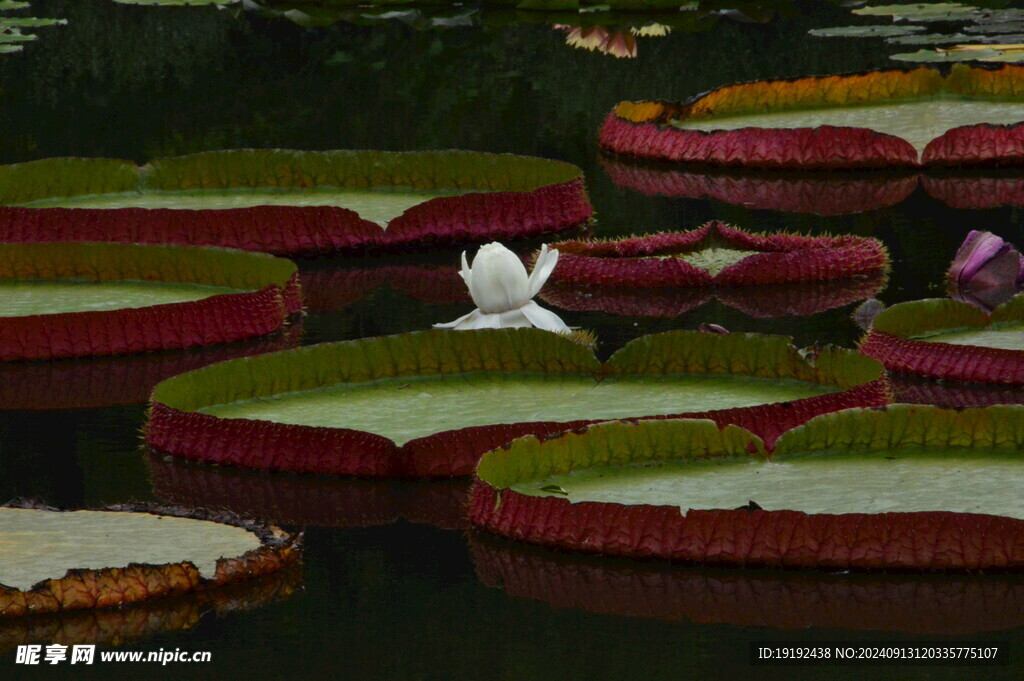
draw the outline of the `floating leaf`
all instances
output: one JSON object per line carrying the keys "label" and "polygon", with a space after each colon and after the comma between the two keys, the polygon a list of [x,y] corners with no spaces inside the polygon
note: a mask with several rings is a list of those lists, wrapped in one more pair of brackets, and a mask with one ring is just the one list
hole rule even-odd
{"label": "floating leaf", "polygon": [[213,152],[156,160],[141,168],[129,162],[105,159],[51,159],[0,167],[0,237],[7,241],[115,241],[227,246],[275,253],[302,254],[350,250],[435,246],[462,242],[531,238],[584,225],[592,213],[579,168],[564,163],[520,156],[466,152],[418,152],[242,150]]}
{"label": "floating leaf", "polygon": [[[848,351],[826,348],[812,364],[786,338],[748,334],[712,335],[685,331],[642,338],[623,347],[602,367],[592,354],[571,339],[529,328],[456,332],[435,331],[328,344],[216,365],[166,381],[155,388],[146,437],[153,449],[189,458],[257,468],[382,477],[446,477],[470,474],[482,453],[525,433],[553,434],[590,422],[618,418],[667,418],[680,413],[699,413],[722,423],[746,423],[771,442],[790,423],[799,423],[816,413],[855,405],[887,403],[888,393],[878,363]],[[784,407],[769,403],[796,399]]]}
{"label": "floating leaf", "polygon": [[925,27],[915,26],[877,25],[859,25],[855,26],[849,26],[813,29],[807,32],[811,35],[819,37],[882,37],[905,36],[923,31]]}
{"label": "floating leaf", "polygon": [[0,244],[0,290],[4,294],[5,308],[0,314],[0,361],[63,358],[133,353],[230,342],[263,335],[283,327],[288,316],[301,310],[295,264],[266,255],[218,249],[127,244],[73,243],[9,244]]}
{"label": "floating leaf", "polygon": [[875,318],[872,328],[860,344],[860,352],[879,359],[892,371],[940,379],[1011,385],[1024,385],[1024,295],[1018,295],[989,315],[973,305],[948,299],[931,299],[894,305]]}
{"label": "floating leaf", "polygon": [[[1024,407],[996,407],[958,412],[913,405],[895,405],[880,409],[852,409],[820,416],[780,436],[770,460],[750,453],[755,436],[735,427],[720,431],[708,422],[687,420],[596,424],[555,439],[525,437],[483,456],[469,506],[472,523],[487,531],[558,548],[614,555],[753,567],[850,569],[953,570],[1013,569],[1024,566],[1024,550],[1018,539],[1024,531],[1024,505],[1010,482],[1024,476]],[[736,508],[753,497],[767,510]],[[552,495],[544,490],[564,485],[570,493]]]}
{"label": "floating leaf", "polygon": [[99,511],[61,511],[31,506],[0,508],[4,533],[0,538],[7,550],[0,571],[0,618],[74,610],[121,606],[145,600],[198,591],[269,574],[296,562],[301,556],[301,535],[288,535],[275,528],[248,523],[228,514],[190,513],[170,508],[125,505]]}
{"label": "floating leaf", "polygon": [[599,140],[606,151],[656,160],[773,169],[877,168],[897,166],[1014,166],[1024,159],[1024,129],[1021,103],[1024,99],[1024,68],[1009,66],[993,69],[954,66],[947,75],[931,68],[748,83],[720,88],[684,104],[664,102],[621,102],[606,119]]}

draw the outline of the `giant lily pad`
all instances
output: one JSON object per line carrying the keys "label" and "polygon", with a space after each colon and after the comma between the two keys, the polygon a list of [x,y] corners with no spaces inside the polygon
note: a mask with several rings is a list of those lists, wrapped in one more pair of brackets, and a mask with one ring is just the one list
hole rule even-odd
{"label": "giant lily pad", "polygon": [[235,150],[155,160],[142,167],[126,161],[70,158],[51,159],[0,167],[0,238],[6,241],[116,241],[224,246],[282,254],[314,254],[334,251],[433,246],[456,243],[532,238],[585,224],[592,213],[580,169],[567,163],[520,156],[451,151],[422,152]]}
{"label": "giant lily pad", "polygon": [[1024,158],[1024,67],[1006,65],[993,69],[957,64],[945,75],[937,69],[891,70],[859,74],[754,82],[720,88],[685,103],[653,101],[619,103],[607,118],[599,136],[605,151],[664,161],[779,169],[875,168],[933,166],[1017,166]]}
{"label": "giant lily pad", "polygon": [[860,352],[878,359],[891,371],[948,380],[1024,386],[1024,295],[1018,295],[989,314],[970,304],[947,299],[932,299],[899,304],[888,309],[874,319],[872,327],[860,345]]}
{"label": "giant lily pad", "polygon": [[295,264],[266,255],[221,249],[94,243],[0,244],[0,292],[5,302],[0,314],[0,361],[46,359],[134,353],[231,342],[267,334],[282,327],[289,316],[301,309]]}
{"label": "giant lily pad", "polygon": [[603,365],[586,349],[568,338],[530,328],[465,332],[433,331],[321,345],[222,363],[164,381],[155,388],[145,437],[153,449],[192,459],[257,468],[376,477],[447,477],[471,474],[481,454],[522,434],[548,434],[609,418],[667,417],[698,412],[720,423],[746,423],[771,442],[780,432],[817,414],[851,406],[886,404],[889,391],[880,364],[850,351],[831,348],[808,360],[783,337],[736,334],[725,335],[679,332],[644,337],[627,344]]}
{"label": "giant lily pad", "polygon": [[99,511],[61,511],[30,505],[0,508],[0,546],[4,547],[4,560],[0,570],[0,617],[119,606],[226,585],[270,573],[297,562],[301,556],[301,535],[289,535],[276,528],[247,523],[227,514],[207,514],[204,518],[171,508],[123,506]]}
{"label": "giant lily pad", "polygon": [[144,601],[123,607],[85,610],[75,610],[25,617],[0,617],[0,654],[12,653],[18,645],[44,644],[118,646],[162,633],[182,631],[196,627],[203,618],[214,615],[222,617],[251,610],[289,598],[302,587],[302,567],[295,564],[267,575],[217,588],[183,595]]}
{"label": "giant lily pad", "polygon": [[471,499],[470,518],[481,529],[529,542],[587,552],[724,565],[842,570],[1007,570],[1024,568],[1024,505],[1017,491],[1024,469],[1020,453],[1024,438],[1024,407],[1002,406],[959,412],[924,406],[896,405],[874,410],[856,409],[820,416],[778,438],[770,460],[749,451],[761,443],[755,435],[734,426],[721,429],[706,421],[657,421],[600,424],[553,439],[526,437],[482,457]]}
{"label": "giant lily pad", "polygon": [[684,287],[735,287],[803,283],[864,277],[887,269],[889,261],[887,249],[877,239],[851,236],[837,237],[810,237],[781,233],[767,235],[749,233],[714,220],[693,231],[664,233],[606,241],[564,241],[552,245],[559,251],[559,260],[551,276],[552,281],[572,284],[625,286],[649,288]]}
{"label": "giant lily pad", "polygon": [[684,568],[663,562],[617,559],[556,550],[472,532],[470,540],[477,576],[485,585],[503,589],[509,596],[541,601],[558,608],[668,621],[793,630],[816,628],[902,632],[920,635],[963,635],[1016,628],[1024,624],[1024,575],[917,574],[913,575],[838,574],[810,571],[748,570],[696,567]]}
{"label": "giant lily pad", "polygon": [[401,520],[448,529],[466,529],[469,525],[466,510],[469,481],[465,479],[443,480],[374,480],[308,475],[290,475],[230,467],[210,466],[150,453],[148,461],[154,492],[165,503],[192,507],[225,509],[240,515],[281,526],[358,528],[389,525]]}

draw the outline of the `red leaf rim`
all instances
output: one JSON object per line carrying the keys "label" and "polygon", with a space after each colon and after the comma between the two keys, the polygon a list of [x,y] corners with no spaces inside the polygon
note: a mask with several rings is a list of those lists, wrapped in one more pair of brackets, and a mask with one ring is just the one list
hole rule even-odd
{"label": "red leaf rim", "polygon": [[204,616],[216,613],[217,617],[250,610],[287,599],[303,586],[301,565],[293,565],[267,575],[222,587],[179,596],[144,601],[123,607],[91,610],[75,610],[44,615],[0,619],[0,654],[14,653],[16,646],[36,644],[49,645],[57,641],[64,645],[87,645],[118,646],[163,632],[180,631],[194,628]]}
{"label": "red leaf rim", "polygon": [[[213,295],[196,301],[102,311],[90,311],[2,318],[0,325],[0,361],[50,360],[140,353],[164,350],[176,350],[245,340],[269,334],[285,326],[289,317],[303,309],[297,271],[293,263],[261,255],[216,249],[88,243],[78,244],[60,242],[40,244],[8,244],[3,247],[8,259],[0,264],[0,278],[21,278],[27,274],[34,278],[57,279],[79,275],[102,280],[114,280],[134,276],[152,281],[165,280],[160,272],[142,272],[141,267],[115,263],[100,272],[92,258],[108,253],[121,258],[128,252],[141,256],[163,253],[181,265],[203,268],[205,255],[218,254],[238,274],[250,267],[253,277],[267,280],[262,288],[241,293]],[[213,283],[224,272],[192,276],[199,283]],[[37,257],[56,259],[37,266],[32,259]],[[286,271],[288,275],[282,281],[278,275]]]}
{"label": "red leaf rim", "polygon": [[[524,435],[551,435],[598,422],[604,419],[563,422],[528,422],[480,426],[444,431],[410,441],[401,446],[378,434],[343,428],[315,427],[239,418],[220,418],[190,410],[202,405],[179,408],[160,401],[160,385],[155,389],[143,435],[154,451],[197,461],[265,470],[375,478],[416,478],[439,479],[472,475],[482,454]],[[686,416],[712,419],[721,426],[735,423],[760,435],[769,447],[781,433],[820,414],[860,406],[882,406],[890,402],[891,392],[884,371],[873,379],[847,387],[837,392],[786,402],[739,408],[646,417],[657,420]],[[600,373],[632,373],[629,368],[606,363]],[[335,348],[379,339],[317,345],[323,352]],[[583,373],[569,372],[557,362],[544,366],[545,373]],[[640,346],[634,340],[613,356],[623,358]],[[683,331],[671,333],[703,339],[709,335]],[[179,386],[196,372],[173,379]],[[520,334],[546,334],[535,330],[511,330]],[[419,332],[423,336],[444,332]],[[475,332],[481,340],[487,333]],[[273,356],[284,357],[290,350]]]}
{"label": "red leaf rim", "polygon": [[[288,534],[275,527],[252,522],[226,512],[166,507],[149,504],[124,504],[99,510],[114,512],[138,512],[211,521],[242,527],[260,536],[260,547],[237,557],[223,557],[217,560],[216,571],[212,577],[203,577],[191,562],[159,565],[136,564],[98,569],[69,569],[64,577],[45,580],[26,591],[0,586],[0,618],[102,608],[114,608],[150,600],[203,591],[241,582],[274,573],[302,562],[302,533]],[[7,504],[16,508],[39,508],[53,512],[61,511],[30,502]]]}
{"label": "red leaf rim", "polygon": [[[916,301],[893,306],[874,319],[872,327],[861,341],[859,349],[862,354],[875,358],[893,372],[951,381],[1024,386],[1024,351],[918,340],[907,337],[910,327],[918,327],[920,333],[939,331],[946,327],[959,328],[963,325],[981,328],[994,321],[1021,321],[1024,317],[1024,298],[1018,296],[988,315],[967,303],[940,299]],[[909,326],[902,319],[912,320]]]}
{"label": "red leaf rim", "polygon": [[[210,164],[205,173],[188,186],[196,188],[221,187],[224,160],[249,155],[258,168],[242,175],[243,186],[307,186],[323,174],[329,184],[341,170],[330,165],[351,157],[352,173],[362,172],[366,158],[375,154],[388,165],[371,178],[341,178],[362,187],[422,184],[415,174],[432,173],[431,163],[443,156],[461,165],[475,164],[474,187],[500,190],[431,199],[412,207],[389,223],[387,230],[345,208],[326,206],[260,206],[233,209],[43,208],[0,206],[0,239],[7,242],[106,241],[230,247],[286,255],[313,255],[326,253],[433,248],[459,244],[530,239],[586,225],[593,213],[580,169],[565,163],[536,158],[475,152],[294,152],[278,150],[235,150],[156,160],[146,166],[96,159],[50,159],[34,163],[64,162],[70,177],[81,170],[76,166],[90,162],[112,164],[110,190],[123,191],[134,174],[137,191],[145,190],[149,183],[159,184],[179,172],[196,172],[205,159]],[[517,181],[530,189],[502,191],[501,180],[486,176],[488,166],[506,159],[517,164],[545,165],[547,175],[565,177],[564,182]],[[103,192],[107,187],[83,186],[82,193]],[[414,167],[405,170],[393,168],[404,158]],[[301,174],[302,164],[309,165],[308,177]]]}
{"label": "red leaf rim", "polygon": [[164,502],[185,506],[226,509],[238,514],[278,525],[353,528],[388,525],[403,519],[414,523],[431,525],[444,529],[468,529],[467,511],[469,480],[416,481],[373,480],[314,476],[291,476],[241,469],[213,468],[203,465],[166,459],[158,454],[149,454],[148,461],[155,494]]}
{"label": "red leaf rim", "polygon": [[676,506],[583,501],[575,503],[557,496],[538,497],[496,487],[477,477],[470,492],[470,520],[476,528],[511,539],[553,548],[618,557],[656,559],[694,565],[784,569],[817,569],[831,571],[1019,571],[1024,570],[1024,520],[993,515],[938,511],[878,513],[810,514],[789,510],[755,510],[693,509],[683,512]]}
{"label": "red leaf rim", "polygon": [[[670,232],[606,241],[565,241],[552,244],[559,252],[559,260],[551,276],[553,281],[573,284],[653,288],[674,287],[737,287],[803,283],[844,279],[873,274],[886,269],[889,264],[888,250],[875,238],[849,236],[835,237],[809,237],[783,233],[761,234],[747,232],[714,220],[695,230],[684,232]],[[659,258],[655,256],[699,248],[700,243],[708,238],[723,239],[736,248],[759,252],[723,269],[716,276],[679,258]]]}
{"label": "red leaf rim", "polygon": [[786,630],[820,628],[865,631],[895,631],[923,635],[962,635],[1015,628],[1024,624],[1024,584],[1019,576],[973,575],[838,575],[810,572],[778,572],[701,569],[681,569],[657,563],[626,561],[562,552],[471,532],[469,539],[477,576],[484,585],[503,589],[509,596],[546,602],[553,607],[579,609],[591,612],[678,622],[765,627]]}
{"label": "red leaf rim", "polygon": [[620,102],[607,117],[598,137],[604,151],[661,161],[770,169],[807,169],[812,170],[938,166],[1017,166],[1024,158],[1024,124],[997,126],[982,124],[955,128],[931,141],[921,155],[904,139],[865,128],[822,126],[816,128],[764,129],[760,128],[708,131],[678,129],[670,125],[672,119],[713,117],[717,113],[739,112],[756,105],[781,107],[845,105],[955,93],[960,96],[1020,98],[1024,67],[1009,65],[992,68],[956,64],[945,77],[937,69],[885,70],[856,74],[754,82],[720,88],[683,103],[660,101]]}

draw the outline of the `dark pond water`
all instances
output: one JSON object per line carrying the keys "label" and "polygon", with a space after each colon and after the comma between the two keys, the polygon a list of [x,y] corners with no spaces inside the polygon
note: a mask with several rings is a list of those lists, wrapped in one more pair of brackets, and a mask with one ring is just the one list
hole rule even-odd
{"label": "dark pond water", "polygon": [[[459,528],[456,510],[465,490],[457,485],[397,485],[249,475],[151,460],[137,448],[147,384],[178,367],[222,357],[198,354],[157,360],[137,372],[120,363],[79,363],[63,373],[44,367],[5,368],[0,417],[0,498],[31,495],[65,507],[88,507],[136,499],[218,504],[308,528],[303,589],[287,598],[190,620],[188,629],[161,631],[157,614],[143,617],[156,630],[122,645],[129,650],[210,650],[213,663],[160,669],[122,666],[15,668],[10,645],[32,636],[24,629],[0,627],[0,678],[147,678],[152,675],[191,679],[595,679],[1020,679],[1024,673],[1024,581],[1008,577],[862,577],[713,572],[597,562],[481,541]],[[891,248],[895,267],[879,297],[888,303],[942,294],[942,273],[969,229],[987,229],[1024,244],[1021,208],[1006,206],[975,210],[955,209],[910,177],[904,199],[829,218],[703,198],[652,196],[612,181],[628,171],[608,164],[596,152],[596,131],[612,104],[624,99],[680,99],[723,84],[755,79],[846,72],[888,66],[893,47],[878,40],[808,38],[808,29],[856,23],[847,9],[831,3],[760,2],[749,13],[770,23],[711,13],[660,38],[639,38],[636,59],[622,59],[571,48],[543,16],[498,10],[448,22],[471,24],[441,29],[423,17],[310,26],[241,9],[124,6],[105,0],[32,0],[33,15],[67,19],[67,25],[42,28],[22,52],[0,56],[0,164],[68,154],[145,159],[212,149],[249,147],[422,149],[457,148],[536,155],[569,161],[585,168],[601,236],[692,228],[712,218],[759,230],[780,229],[878,236]],[[379,283],[326,290],[323,310],[304,319],[302,343],[412,331],[465,314],[471,306],[427,286],[402,285],[382,268],[455,265],[457,252],[417,258],[303,264],[318,275]],[[751,668],[747,662],[750,641],[918,642],[924,640],[1001,642],[1010,645],[1010,667]],[[800,343],[827,342],[853,346],[860,333],[849,318],[854,302],[807,316],[750,316],[734,303],[712,300],[681,314],[657,318],[555,308],[569,324],[595,329],[605,354],[642,334],[715,322],[730,329],[790,334]],[[26,407],[83,404],[104,389],[129,405],[34,411]],[[65,632],[101,623],[47,622]],[[812,180],[849,181],[846,174],[834,173]]]}

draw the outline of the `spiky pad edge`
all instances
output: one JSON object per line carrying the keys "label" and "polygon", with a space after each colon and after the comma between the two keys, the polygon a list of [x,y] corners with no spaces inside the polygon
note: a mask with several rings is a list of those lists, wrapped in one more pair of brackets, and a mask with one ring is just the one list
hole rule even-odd
{"label": "spiky pad edge", "polygon": [[256,471],[239,470],[233,471],[177,461],[164,461],[162,455],[150,454],[148,460],[155,494],[167,503],[197,507],[227,509],[244,516],[258,518],[279,525],[355,528],[388,525],[403,519],[416,523],[433,525],[445,529],[466,529],[469,525],[466,510],[469,480],[418,481],[367,480],[308,476],[279,476]]}
{"label": "spiky pad edge", "polygon": [[923,341],[909,339],[872,328],[862,341],[859,348],[861,353],[877,359],[890,371],[955,381],[989,383],[1019,386],[1024,385],[1024,352],[1006,349]]}
{"label": "spiky pad edge", "polygon": [[296,275],[285,289],[273,284],[258,291],[215,295],[197,301],[104,311],[93,311],[5,318],[0,325],[0,361],[47,360],[180,349],[238,341],[268,334],[284,326],[289,315],[302,309]]}
{"label": "spiky pad edge", "polygon": [[179,631],[194,628],[205,615],[214,611],[218,617],[252,609],[288,598],[303,586],[301,565],[296,564],[273,573],[247,581],[182,596],[145,601],[121,608],[113,608],[71,611],[19,618],[0,618],[0,655],[12,650],[18,645],[59,643],[65,645],[85,644],[118,645],[162,632]]}
{"label": "spiky pad edge", "polygon": [[0,237],[7,242],[102,241],[138,243],[219,246],[284,255],[311,255],[334,252],[429,247],[497,240],[529,239],[582,226],[593,213],[582,178],[525,192],[470,193],[458,196],[432,199],[411,208],[390,222],[387,231],[346,208],[327,206],[258,206],[246,208],[207,210],[124,208],[109,209],[0,207]]}
{"label": "spiky pad edge", "polygon": [[[411,441],[400,447],[380,435],[347,429],[315,427],[256,420],[224,418],[181,410],[153,401],[146,427],[146,441],[157,451],[197,461],[269,470],[382,478],[446,478],[472,475],[482,454],[524,435],[546,436],[596,423],[601,420],[581,420],[569,422],[531,422],[479,426],[441,432]],[[721,426],[734,423],[756,433],[770,446],[781,433],[821,414],[853,407],[883,406],[891,401],[887,378],[883,377],[839,392],[787,402],[739,408],[649,417],[657,420],[687,416],[712,419]]]}
{"label": "spiky pad edge", "polygon": [[557,608],[581,609],[597,613],[632,616],[669,621],[765,627],[788,630],[819,628],[905,632],[923,635],[962,635],[1015,628],[1024,621],[1024,583],[973,577],[873,577],[808,573],[774,576],[753,572],[683,572],[635,563],[627,565],[611,560],[562,553],[473,533],[469,538],[477,576],[484,585],[501,588],[513,597],[543,601]]}
{"label": "spiky pad edge", "polygon": [[470,519],[477,528],[514,539],[561,549],[634,558],[656,558],[686,563],[723,566],[844,570],[1024,570],[1024,521],[996,516],[941,512],[865,514],[806,514],[798,511],[690,510],[684,514],[675,506],[629,505],[601,502],[572,503],[564,498],[527,496],[509,489],[499,491],[477,479],[470,494]]}
{"label": "spiky pad edge", "polygon": [[[657,288],[668,287],[735,287],[801,283],[846,279],[878,272],[889,265],[888,252],[881,242],[873,238],[848,236],[838,237],[812,237],[780,233],[764,235],[747,232],[713,220],[693,231],[664,233],[606,241],[569,241],[552,244],[559,252],[559,261],[551,276],[553,281],[580,284]],[[654,257],[690,248],[714,232],[736,248],[760,252],[725,268],[715,276],[681,259]]]}
{"label": "spiky pad edge", "polygon": [[815,128],[715,130],[711,132],[673,128],[670,120],[741,112],[750,108],[777,106],[781,108],[854,104],[891,99],[912,99],[946,92],[961,96],[1020,97],[1022,67],[1008,65],[990,68],[955,65],[946,77],[934,69],[886,70],[856,74],[746,83],[717,89],[684,104],[661,101],[621,102],[611,111],[600,131],[599,142],[605,151],[662,161],[772,169],[839,169],[938,166],[1014,166],[1024,160],[1024,124],[997,126],[983,124],[956,128],[931,141],[919,158],[915,149],[903,139],[864,128],[823,126]]}
{"label": "spiky pad edge", "polygon": [[[231,513],[195,510],[144,504],[126,504],[102,509],[113,512],[139,512],[212,521],[242,527],[258,535],[262,546],[237,557],[218,559],[214,577],[203,578],[191,562],[161,565],[131,564],[124,567],[99,569],[69,569],[63,578],[45,580],[26,592],[0,585],[0,617],[11,617],[95,608],[118,607],[146,600],[194,592],[219,587],[272,573],[302,561],[302,533],[289,535],[276,528],[241,519]],[[21,508],[41,508],[38,504],[29,502],[10,506]]]}

